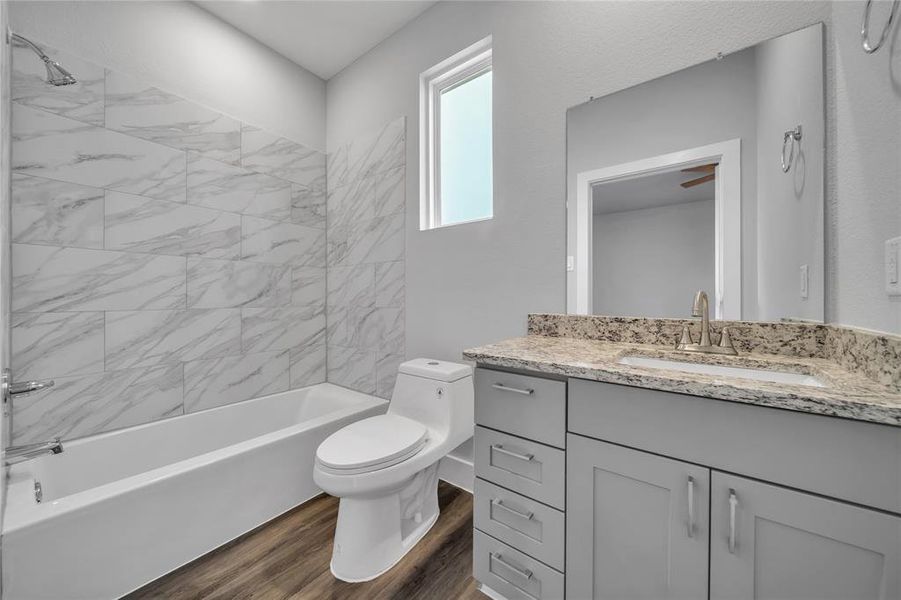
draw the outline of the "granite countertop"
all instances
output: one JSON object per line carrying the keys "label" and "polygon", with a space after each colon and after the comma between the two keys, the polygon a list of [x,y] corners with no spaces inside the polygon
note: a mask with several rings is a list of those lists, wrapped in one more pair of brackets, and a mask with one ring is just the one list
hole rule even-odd
{"label": "granite countertop", "polygon": [[[481,365],[558,375],[784,409],[901,427],[901,391],[892,386],[883,385],[859,373],[844,369],[830,359],[768,354],[743,353],[738,357],[678,352],[659,345],[624,343],[579,338],[529,335],[463,351],[464,357]],[[761,368],[814,375],[826,383],[826,387],[779,384],[761,381],[618,364],[618,359],[626,355],[708,363],[739,367]]]}

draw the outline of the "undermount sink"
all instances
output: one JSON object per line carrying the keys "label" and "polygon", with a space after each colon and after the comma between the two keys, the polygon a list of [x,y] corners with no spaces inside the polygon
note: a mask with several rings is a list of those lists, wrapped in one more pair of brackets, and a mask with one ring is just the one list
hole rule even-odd
{"label": "undermount sink", "polygon": [[719,365],[637,356],[625,356],[618,359],[619,364],[638,367],[657,369],[662,369],[713,376],[718,376],[796,385],[815,387],[826,387],[826,383],[817,377],[807,374],[741,367]]}

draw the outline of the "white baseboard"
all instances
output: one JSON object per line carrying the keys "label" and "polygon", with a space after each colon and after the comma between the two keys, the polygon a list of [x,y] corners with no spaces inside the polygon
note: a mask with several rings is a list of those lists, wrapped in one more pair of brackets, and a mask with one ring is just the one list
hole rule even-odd
{"label": "white baseboard", "polygon": [[466,491],[472,493],[474,480],[474,467],[471,461],[452,455],[447,455],[440,461],[438,474],[440,479],[448,483]]}

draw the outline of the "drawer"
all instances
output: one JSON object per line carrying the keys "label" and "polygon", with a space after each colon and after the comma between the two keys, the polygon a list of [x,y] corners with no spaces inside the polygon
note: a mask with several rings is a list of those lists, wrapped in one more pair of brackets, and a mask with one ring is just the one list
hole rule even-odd
{"label": "drawer", "polygon": [[476,426],[474,438],[474,458],[475,472],[477,476],[564,511],[565,469],[565,455],[564,451],[529,440]]}
{"label": "drawer", "polygon": [[475,390],[475,420],[477,424],[508,432],[560,448],[565,448],[566,412],[566,382],[479,368],[475,372],[474,382]]}
{"label": "drawer", "polygon": [[571,378],[568,384],[568,414],[570,431],[586,436],[810,492],[899,513],[901,506],[901,428],[792,411]]}
{"label": "drawer", "polygon": [[473,498],[474,506],[474,523],[476,528],[498,539],[560,571],[564,571],[565,520],[564,513],[521,495],[480,479],[476,479]]}
{"label": "drawer", "polygon": [[473,574],[476,580],[489,587],[509,600],[561,600],[564,596],[564,578],[563,574],[475,529],[473,541]]}

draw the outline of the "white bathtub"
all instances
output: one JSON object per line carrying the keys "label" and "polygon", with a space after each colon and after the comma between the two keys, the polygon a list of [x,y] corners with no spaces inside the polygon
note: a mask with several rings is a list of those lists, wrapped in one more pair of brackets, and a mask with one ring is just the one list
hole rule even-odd
{"label": "white bathtub", "polygon": [[[314,451],[324,438],[347,423],[386,411],[387,401],[329,384],[321,384],[180,417],[64,443],[64,452],[14,466],[10,474],[2,543],[3,591],[4,600],[117,598],[206,553],[320,493],[312,478]],[[40,482],[43,498],[39,504],[35,497],[35,481]]]}

